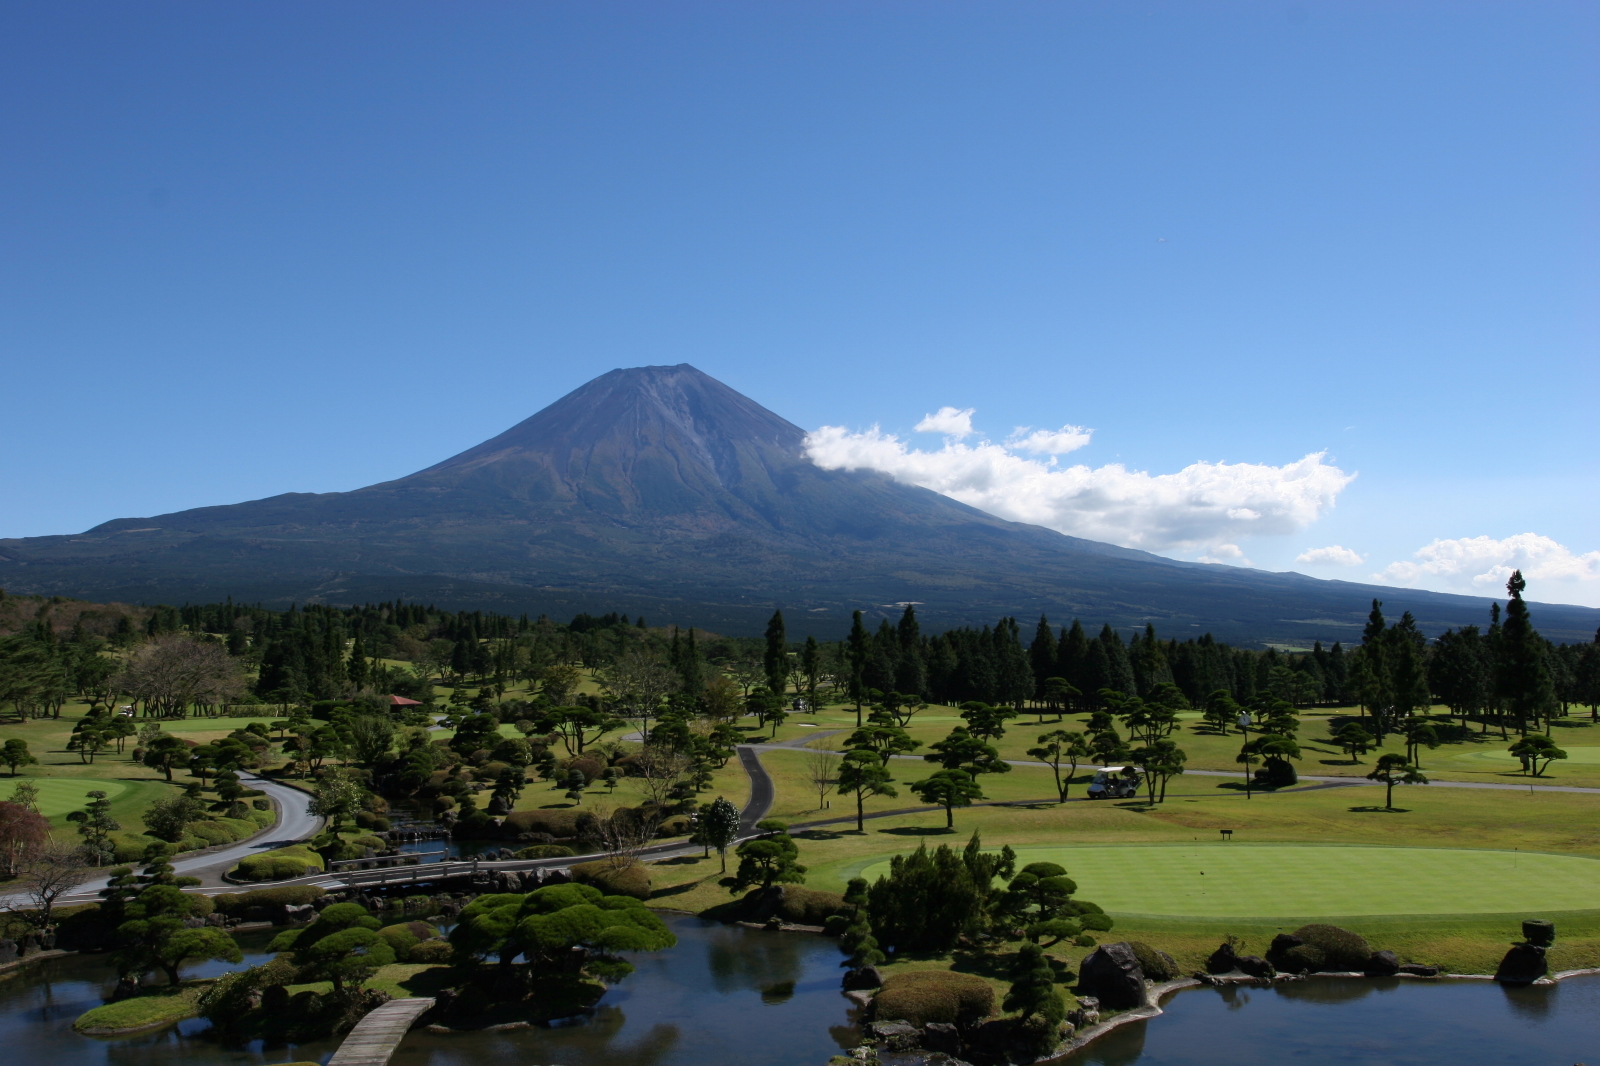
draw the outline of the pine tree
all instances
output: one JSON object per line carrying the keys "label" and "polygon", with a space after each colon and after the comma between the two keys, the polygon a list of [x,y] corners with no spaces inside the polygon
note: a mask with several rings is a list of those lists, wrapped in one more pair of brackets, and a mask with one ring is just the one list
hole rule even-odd
{"label": "pine tree", "polygon": [[765,638],[766,643],[763,661],[769,690],[780,697],[786,691],[788,670],[786,629],[782,613],[779,609],[774,614],[766,627]]}
{"label": "pine tree", "polygon": [[1546,643],[1533,627],[1528,609],[1521,595],[1527,584],[1518,569],[1512,575],[1507,586],[1510,598],[1506,606],[1497,655],[1496,688],[1510,714],[1517,719],[1520,731],[1526,736],[1528,718],[1538,719],[1552,712],[1555,701],[1554,685],[1546,658]]}
{"label": "pine tree", "polygon": [[1036,690],[1042,690],[1048,678],[1058,676],[1056,672],[1057,640],[1046,616],[1041,614],[1033,640],[1029,647],[1029,658],[1035,680]]}
{"label": "pine tree", "polygon": [[1065,1004],[1055,985],[1055,975],[1048,959],[1037,944],[1028,943],[1022,946],[1018,954],[1013,983],[1003,1003],[1004,1010],[1019,1012],[1022,1021],[1037,1015],[1052,1025],[1059,1024],[1065,1016]]}
{"label": "pine tree", "polygon": [[856,703],[857,727],[861,728],[863,705],[866,697],[864,674],[870,647],[870,636],[864,625],[862,612],[858,610],[853,613],[852,627],[846,643],[849,672],[848,695]]}

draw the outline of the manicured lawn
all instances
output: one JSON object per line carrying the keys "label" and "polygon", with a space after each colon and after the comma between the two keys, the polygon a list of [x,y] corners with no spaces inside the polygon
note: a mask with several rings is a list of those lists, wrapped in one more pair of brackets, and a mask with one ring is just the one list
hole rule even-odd
{"label": "manicured lawn", "polygon": [[[1111,912],[1157,916],[1262,918],[1359,915],[1532,913],[1587,908],[1600,901],[1600,859],[1528,852],[1302,844],[1247,844],[1212,842],[1186,845],[1038,846],[1017,848],[1019,866],[1042,860],[1061,864],[1079,884],[1079,896],[1099,903]],[[856,874],[871,881],[890,872],[888,857],[862,861]]]}
{"label": "manicured lawn", "polygon": [[[86,793],[91,790],[103,790],[115,806],[130,788],[130,782],[86,777],[31,777],[31,782],[37,788],[40,813],[50,818],[59,818],[69,812],[83,807],[87,801]],[[14,788],[15,781],[0,783],[0,795],[9,795]]]}
{"label": "manicured lawn", "polygon": [[196,982],[174,989],[160,987],[149,993],[94,1008],[79,1016],[73,1026],[80,1031],[112,1030],[126,1031],[157,1028],[197,1015],[196,1000],[208,982]]}

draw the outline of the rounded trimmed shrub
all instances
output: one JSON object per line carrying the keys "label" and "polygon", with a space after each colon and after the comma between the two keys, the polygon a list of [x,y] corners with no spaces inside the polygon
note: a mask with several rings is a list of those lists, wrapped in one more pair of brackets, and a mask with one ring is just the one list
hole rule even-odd
{"label": "rounded trimmed shrub", "polygon": [[226,893],[211,897],[217,910],[231,916],[239,916],[256,907],[273,907],[308,904],[326,894],[323,888],[313,885],[298,885],[252,890],[239,893]]}
{"label": "rounded trimmed shrub", "polygon": [[1365,938],[1351,931],[1330,924],[1313,923],[1299,928],[1287,937],[1280,937],[1269,953],[1269,960],[1280,970],[1291,973],[1304,972],[1363,972],[1372,954],[1371,946]]}
{"label": "rounded trimmed shrub", "polygon": [[786,922],[809,925],[825,925],[828,919],[846,909],[842,895],[807,888],[797,885],[781,885],[782,897],[776,913]]}
{"label": "rounded trimmed shrub", "polygon": [[1130,941],[1128,943],[1138,960],[1146,978],[1153,981],[1163,982],[1172,980],[1179,976],[1179,969],[1175,960],[1168,954],[1161,952],[1142,942]]}
{"label": "rounded trimmed shrub", "polygon": [[261,881],[282,880],[321,871],[325,868],[322,857],[302,844],[246,857],[230,872],[235,879],[247,881]]}
{"label": "rounded trimmed shrub", "polygon": [[651,880],[648,868],[635,860],[628,860],[626,865],[616,866],[609,860],[599,860],[570,867],[570,872],[577,883],[592,885],[608,895],[627,896],[642,900],[649,900],[651,893]]}
{"label": "rounded trimmed shrub", "polygon": [[1295,933],[1309,946],[1315,946],[1323,953],[1326,966],[1330,969],[1342,971],[1363,971],[1372,953],[1370,943],[1361,935],[1337,926],[1325,924],[1311,924],[1298,929]]}
{"label": "rounded trimmed shrub", "polygon": [[564,845],[546,844],[539,844],[522,849],[514,853],[517,859],[546,859],[572,857],[576,854],[575,850]]}
{"label": "rounded trimmed shrub", "polygon": [[451,962],[454,953],[451,943],[445,937],[435,937],[423,941],[412,947],[409,952],[409,961],[413,963],[444,964]]}
{"label": "rounded trimmed shrub", "polygon": [[904,1021],[919,1028],[933,1022],[969,1025],[993,1013],[995,1004],[994,990],[986,981],[975,975],[943,970],[926,970],[895,974],[886,978],[882,989],[872,1002],[875,1018],[882,1021]]}

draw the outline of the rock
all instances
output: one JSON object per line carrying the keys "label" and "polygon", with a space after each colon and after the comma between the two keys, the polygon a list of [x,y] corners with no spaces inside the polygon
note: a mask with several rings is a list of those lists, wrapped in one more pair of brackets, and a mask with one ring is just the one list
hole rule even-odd
{"label": "rock", "polygon": [[1291,933],[1281,933],[1276,935],[1271,943],[1267,954],[1267,958],[1276,958],[1280,956],[1291,948],[1299,946],[1305,943],[1304,939]]}
{"label": "rock", "polygon": [[1066,1021],[1076,1029],[1080,1030],[1096,1024],[1100,1021],[1100,1015],[1098,1009],[1080,1008],[1069,1011],[1066,1016]]}
{"label": "rock", "polygon": [[110,997],[113,1002],[138,995],[141,989],[140,981],[138,975],[128,975],[120,978]]}
{"label": "rock", "polygon": [[1400,965],[1398,972],[1404,974],[1420,977],[1437,977],[1440,972],[1440,967],[1411,963]]}
{"label": "rock", "polygon": [[933,1022],[925,1026],[922,1033],[921,1046],[926,1050],[951,1054],[958,1054],[962,1049],[962,1042],[959,1030],[953,1023]]}
{"label": "rock", "polygon": [[15,941],[8,938],[0,938],[0,963],[6,963],[14,961],[19,957],[19,949],[18,945]]}
{"label": "rock", "polygon": [[881,974],[875,966],[867,966],[849,970],[845,974],[841,986],[846,990],[868,990],[882,987],[883,979]]}
{"label": "rock", "polygon": [[191,916],[183,920],[184,927],[189,929],[200,928],[204,928],[206,925],[205,919],[198,916]]}
{"label": "rock", "polygon": [[1548,946],[1553,943],[1556,934],[1554,923],[1547,920],[1530,919],[1522,921],[1522,931],[1524,939],[1531,945]]}
{"label": "rock", "polygon": [[1394,951],[1383,950],[1372,953],[1364,969],[1365,973],[1370,976],[1392,976],[1400,972],[1401,961]]}
{"label": "rock", "polygon": [[988,1060],[1003,1059],[1011,1027],[1008,1019],[989,1019],[966,1032],[966,1046],[978,1057]]}
{"label": "rock", "polygon": [[1210,974],[1223,974],[1233,972],[1237,967],[1236,960],[1238,956],[1230,943],[1223,943],[1218,949],[1209,956],[1206,965],[1206,972]]}
{"label": "rock", "polygon": [[1548,971],[1545,948],[1539,945],[1523,944],[1512,947],[1503,958],[1494,976],[1494,980],[1509,984],[1520,985],[1529,984],[1545,976]]}
{"label": "rock", "polygon": [[1271,979],[1276,975],[1276,971],[1272,964],[1263,957],[1252,955],[1236,956],[1236,969],[1250,976],[1263,979]]}
{"label": "rock", "polygon": [[908,1051],[920,1046],[922,1034],[917,1028],[901,1021],[871,1022],[867,1027],[867,1033],[877,1042],[883,1050],[896,1051]]}
{"label": "rock", "polygon": [[273,985],[264,989],[262,995],[262,1005],[264,1010],[274,1017],[282,1017],[289,1009],[290,996],[287,987],[282,985]]}
{"label": "rock", "polygon": [[1085,958],[1081,965],[1077,989],[1096,998],[1106,1007],[1117,1010],[1123,1010],[1146,1006],[1147,995],[1144,975],[1134,951],[1126,941],[1101,946]]}

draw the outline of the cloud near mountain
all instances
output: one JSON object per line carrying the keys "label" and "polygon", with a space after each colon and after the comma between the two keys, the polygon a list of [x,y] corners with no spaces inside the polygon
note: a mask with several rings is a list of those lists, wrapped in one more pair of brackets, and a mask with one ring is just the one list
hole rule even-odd
{"label": "cloud near mountain", "polygon": [[1499,539],[1486,536],[1435,540],[1417,551],[1412,560],[1395,562],[1374,575],[1373,579],[1401,586],[1486,595],[1499,595],[1513,570],[1521,570],[1528,582],[1561,589],[1562,599],[1590,606],[1600,606],[1600,550],[1580,554],[1546,536],[1530,532]]}
{"label": "cloud near mountain", "polygon": [[[1238,559],[1235,542],[1244,537],[1293,534],[1306,528],[1335,504],[1339,493],[1356,477],[1327,462],[1327,452],[1314,452],[1289,465],[1197,462],[1169,475],[1129,469],[1122,464],[1061,466],[1055,456],[1089,444],[1091,431],[1073,425],[1054,431],[1022,427],[1001,444],[985,439],[971,444],[973,409],[943,408],[917,425],[917,430],[946,434],[939,450],[921,450],[876,426],[858,433],[839,426],[824,426],[806,436],[806,454],[824,470],[876,470],[904,483],[927,488],[1006,519],[1039,525],[1074,536],[1157,552],[1210,550],[1212,557]],[[1046,460],[1017,453],[1050,454]]]}

